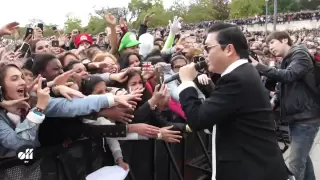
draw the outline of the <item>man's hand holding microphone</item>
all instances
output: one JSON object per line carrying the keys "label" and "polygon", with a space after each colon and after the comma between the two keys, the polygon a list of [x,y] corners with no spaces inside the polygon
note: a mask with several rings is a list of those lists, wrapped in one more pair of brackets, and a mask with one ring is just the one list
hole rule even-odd
{"label": "man's hand holding microphone", "polygon": [[191,63],[187,65],[180,68],[179,72],[179,76],[182,83],[185,82],[189,81],[193,81],[197,76],[197,73],[198,75],[195,65],[197,64],[193,63]]}

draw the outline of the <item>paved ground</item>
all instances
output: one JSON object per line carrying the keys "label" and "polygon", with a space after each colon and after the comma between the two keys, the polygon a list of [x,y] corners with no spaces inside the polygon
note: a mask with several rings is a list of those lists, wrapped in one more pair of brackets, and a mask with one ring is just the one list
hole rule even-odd
{"label": "paved ground", "polygon": [[[319,131],[317,136],[315,140],[315,142],[310,154],[312,159],[315,172],[317,180],[320,180],[320,131]],[[289,151],[290,151],[290,147],[284,154],[284,159],[287,160]],[[215,163],[213,163],[213,169],[215,169]],[[213,176],[211,177],[215,177],[215,172],[213,172]],[[279,144],[282,149],[282,144]],[[212,143],[215,144],[213,139]],[[212,178],[212,180],[215,180],[215,178]],[[213,152],[214,154],[214,150],[213,148]],[[214,156],[213,158],[215,158]],[[213,162],[215,162],[214,160]],[[214,140],[214,137],[213,138]]]}
{"label": "paved ground", "polygon": [[[313,163],[314,168],[316,175],[316,179],[320,180],[320,132],[319,132],[315,140],[315,142],[313,148],[311,152],[311,156]],[[289,148],[284,155],[284,157],[286,160],[288,156],[288,152],[290,151],[290,148]]]}

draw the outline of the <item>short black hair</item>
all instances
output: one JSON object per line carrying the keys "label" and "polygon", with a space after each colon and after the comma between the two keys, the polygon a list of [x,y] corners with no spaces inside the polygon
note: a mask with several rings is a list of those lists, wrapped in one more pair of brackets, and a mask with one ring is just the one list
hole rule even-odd
{"label": "short black hair", "polygon": [[46,67],[49,62],[57,58],[55,57],[57,56],[55,56],[51,54],[35,54],[33,59],[34,59],[32,68],[32,72],[34,76],[38,76],[41,72],[44,72]]}
{"label": "short black hair", "polygon": [[66,72],[72,69],[75,64],[77,64],[81,63],[81,62],[77,60],[73,60],[71,61],[65,66],[63,70],[65,71],[63,72]]}
{"label": "short black hair", "polygon": [[24,63],[22,67],[22,69],[24,69],[28,70],[32,72],[33,62],[33,58],[30,57],[28,58],[27,59]]}
{"label": "short black hair", "polygon": [[225,48],[228,44],[232,44],[234,47],[236,52],[240,57],[241,58],[248,58],[249,54],[249,47],[245,36],[238,26],[232,24],[222,23],[216,23],[209,28],[208,33],[212,33],[217,32],[217,40],[223,50],[225,49]]}
{"label": "short black hair", "polygon": [[83,81],[82,87],[81,88],[81,92],[85,95],[89,95],[93,93],[91,92],[93,92],[96,85],[101,82],[105,82],[104,81],[100,76],[89,76],[91,77]]}
{"label": "short black hair", "polygon": [[273,32],[267,36],[266,41],[266,42],[268,45],[270,41],[274,39],[279,40],[281,43],[283,39],[288,39],[288,45],[290,46],[294,45],[293,44],[292,40],[288,32],[284,31],[277,31]]}

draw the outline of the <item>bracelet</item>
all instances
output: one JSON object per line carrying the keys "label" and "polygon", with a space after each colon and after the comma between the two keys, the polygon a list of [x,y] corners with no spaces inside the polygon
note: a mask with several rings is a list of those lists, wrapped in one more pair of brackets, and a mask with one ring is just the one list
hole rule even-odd
{"label": "bracelet", "polygon": [[157,139],[161,140],[162,138],[162,133],[161,132],[157,134]]}
{"label": "bracelet", "polygon": [[44,112],[44,110],[38,107],[37,108],[36,106],[35,111],[43,114]]}

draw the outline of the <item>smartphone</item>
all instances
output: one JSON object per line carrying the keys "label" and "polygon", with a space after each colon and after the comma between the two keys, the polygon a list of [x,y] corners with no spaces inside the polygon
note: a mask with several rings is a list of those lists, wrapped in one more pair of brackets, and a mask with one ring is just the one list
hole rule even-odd
{"label": "smartphone", "polygon": [[43,31],[44,30],[43,27],[44,29],[43,23],[38,23],[37,27],[38,27]]}
{"label": "smartphone", "polygon": [[25,55],[30,49],[30,45],[28,43],[24,42],[19,49],[20,51],[22,56],[26,56]]}
{"label": "smartphone", "polygon": [[1,103],[4,99],[3,96],[2,87],[0,85],[0,101]]}
{"label": "smartphone", "polygon": [[57,40],[53,40],[52,43],[52,47],[59,47],[59,41]]}
{"label": "smartphone", "polygon": [[156,84],[161,86],[158,87],[160,88],[164,81],[164,74],[161,67],[157,67],[155,70],[156,80]]}
{"label": "smartphone", "polygon": [[151,62],[143,62],[142,65],[142,71],[147,71],[151,69],[148,69],[152,66]]}
{"label": "smartphone", "polygon": [[46,88],[47,86],[47,82],[46,78],[42,78],[42,89]]}
{"label": "smartphone", "polygon": [[201,61],[205,61],[205,58],[202,56],[194,56],[193,58],[193,62],[196,63],[197,63]]}
{"label": "smartphone", "polygon": [[[249,56],[250,56],[254,59],[259,62],[259,59],[256,53],[250,50],[249,51]],[[251,61],[248,57],[248,60],[251,64]]]}
{"label": "smartphone", "polygon": [[26,31],[24,39],[25,39],[30,35],[32,35],[34,30],[32,29],[34,28],[27,28]]}

